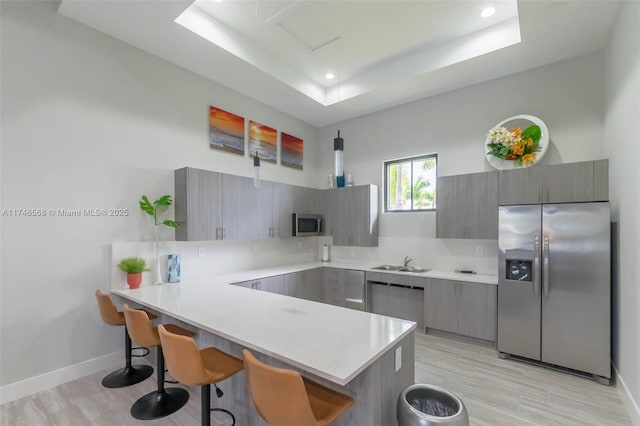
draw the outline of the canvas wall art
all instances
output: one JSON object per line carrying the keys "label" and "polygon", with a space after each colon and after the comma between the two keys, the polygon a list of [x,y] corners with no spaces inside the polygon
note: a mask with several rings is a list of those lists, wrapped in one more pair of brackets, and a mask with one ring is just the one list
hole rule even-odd
{"label": "canvas wall art", "polygon": [[254,121],[249,121],[249,156],[253,157],[257,151],[261,161],[267,161],[275,164],[277,161],[277,130]]}
{"label": "canvas wall art", "polygon": [[240,155],[244,155],[245,141],[244,118],[240,116],[218,108],[210,106],[209,117],[209,140],[210,148]]}
{"label": "canvas wall art", "polygon": [[303,140],[301,139],[283,132],[281,135],[281,165],[301,170],[303,169]]}

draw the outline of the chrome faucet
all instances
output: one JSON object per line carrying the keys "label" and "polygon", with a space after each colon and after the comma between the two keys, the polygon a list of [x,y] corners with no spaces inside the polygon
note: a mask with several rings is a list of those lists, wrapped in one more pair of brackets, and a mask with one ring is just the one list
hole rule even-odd
{"label": "chrome faucet", "polygon": [[402,266],[406,267],[408,266],[410,262],[412,262],[414,259],[409,258],[409,256],[405,256],[403,261],[404,265]]}

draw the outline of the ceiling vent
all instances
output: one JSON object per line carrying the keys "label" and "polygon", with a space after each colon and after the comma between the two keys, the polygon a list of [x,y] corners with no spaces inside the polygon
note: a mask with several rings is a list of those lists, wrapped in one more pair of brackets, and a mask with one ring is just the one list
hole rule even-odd
{"label": "ceiling vent", "polygon": [[276,23],[285,31],[300,43],[312,51],[315,51],[341,38],[337,29],[337,19],[335,14],[331,12],[332,2],[320,2],[310,4],[306,3],[296,3],[296,7],[292,8],[288,13],[282,14],[281,19]]}

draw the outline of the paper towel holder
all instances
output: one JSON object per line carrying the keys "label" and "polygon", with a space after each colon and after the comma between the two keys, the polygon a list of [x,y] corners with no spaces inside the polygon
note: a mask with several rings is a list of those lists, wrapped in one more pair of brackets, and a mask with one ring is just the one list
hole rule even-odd
{"label": "paper towel holder", "polygon": [[322,250],[321,262],[329,262],[329,248],[328,244],[324,244]]}

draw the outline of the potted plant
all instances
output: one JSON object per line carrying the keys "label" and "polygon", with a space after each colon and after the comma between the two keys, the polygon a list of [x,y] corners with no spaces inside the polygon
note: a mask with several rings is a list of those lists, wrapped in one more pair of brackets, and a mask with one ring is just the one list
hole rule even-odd
{"label": "potted plant", "polygon": [[141,258],[137,257],[123,258],[118,265],[118,268],[127,274],[127,282],[130,288],[130,289],[134,289],[139,288],[142,280],[142,272],[150,271],[145,260]]}
{"label": "potted plant", "polygon": [[175,229],[183,225],[183,222],[170,220],[168,219],[162,220],[158,219],[160,215],[165,212],[172,203],[171,195],[163,195],[158,199],[151,203],[146,195],[143,195],[139,203],[141,210],[153,217],[154,222],[155,242],[155,246],[156,264],[154,274],[155,272],[155,284],[161,284],[162,280],[160,272],[160,264],[158,248],[159,242],[159,235],[158,228],[161,226],[166,226]]}

